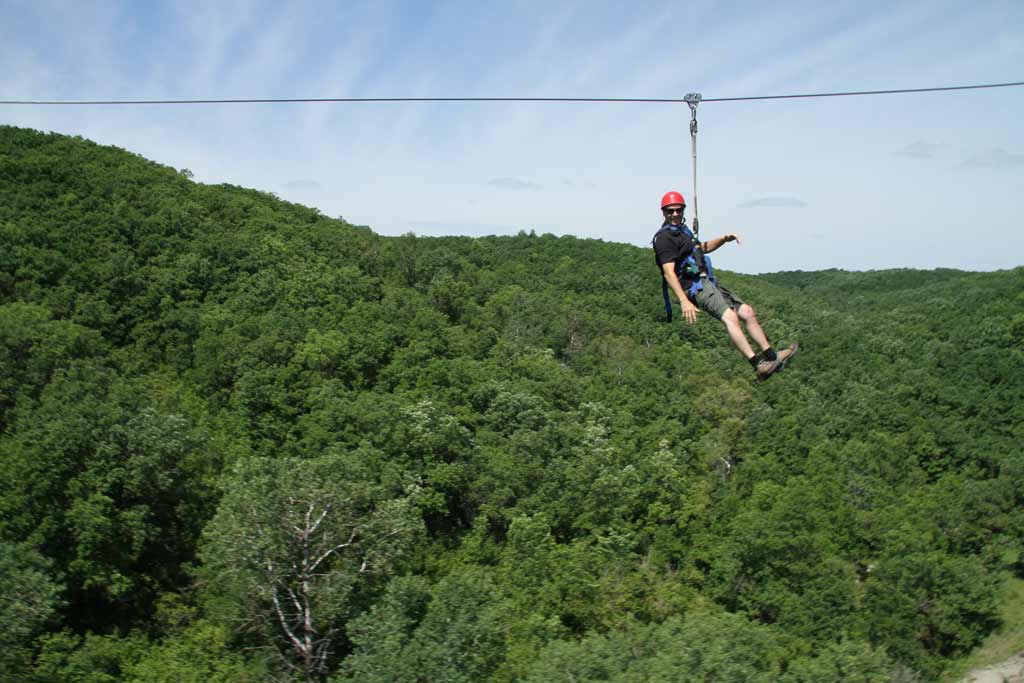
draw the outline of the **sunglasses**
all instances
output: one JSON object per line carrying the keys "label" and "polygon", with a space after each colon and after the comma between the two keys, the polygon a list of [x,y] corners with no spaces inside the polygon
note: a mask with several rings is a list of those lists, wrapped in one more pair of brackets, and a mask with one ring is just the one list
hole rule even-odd
{"label": "sunglasses", "polygon": [[663,208],[663,212],[667,214],[675,214],[677,213],[682,214],[685,210],[685,205],[680,208]]}

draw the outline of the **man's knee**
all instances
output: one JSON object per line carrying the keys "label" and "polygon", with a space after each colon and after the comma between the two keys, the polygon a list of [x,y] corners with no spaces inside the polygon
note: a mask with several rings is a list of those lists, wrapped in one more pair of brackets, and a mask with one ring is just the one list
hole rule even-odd
{"label": "man's knee", "polygon": [[727,325],[737,325],[739,322],[739,318],[736,311],[730,308],[722,313],[722,321]]}
{"label": "man's knee", "polygon": [[737,313],[742,320],[747,321],[756,318],[756,313],[754,309],[748,304],[743,303],[739,308]]}

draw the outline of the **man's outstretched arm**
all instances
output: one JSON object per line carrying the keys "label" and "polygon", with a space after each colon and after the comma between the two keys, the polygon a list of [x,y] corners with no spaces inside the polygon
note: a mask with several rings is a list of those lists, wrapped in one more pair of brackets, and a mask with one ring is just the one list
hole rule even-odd
{"label": "man's outstretched arm", "polygon": [[726,243],[734,241],[741,245],[741,240],[739,235],[730,233],[723,236],[706,241],[701,243],[701,250],[706,254],[714,251]]}

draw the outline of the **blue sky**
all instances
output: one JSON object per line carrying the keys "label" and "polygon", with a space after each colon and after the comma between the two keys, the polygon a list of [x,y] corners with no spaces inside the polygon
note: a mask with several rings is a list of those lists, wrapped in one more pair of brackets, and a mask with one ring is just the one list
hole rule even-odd
{"label": "blue sky", "polygon": [[[93,2],[0,0],[0,99],[122,99],[451,96],[484,97],[677,97],[694,90],[708,98],[848,90],[911,88],[1024,80],[1024,3],[1019,2],[574,2]],[[0,106],[0,123],[79,135],[193,172],[197,181],[254,187],[388,234],[502,234],[525,229],[645,245],[660,222],[658,198],[670,188],[692,193],[687,106],[662,104],[412,103],[87,107]],[[978,271],[1024,265],[1024,87],[955,93],[706,104],[699,107],[699,202],[703,236],[737,231],[745,240],[718,253],[717,266],[740,271],[959,267]]]}

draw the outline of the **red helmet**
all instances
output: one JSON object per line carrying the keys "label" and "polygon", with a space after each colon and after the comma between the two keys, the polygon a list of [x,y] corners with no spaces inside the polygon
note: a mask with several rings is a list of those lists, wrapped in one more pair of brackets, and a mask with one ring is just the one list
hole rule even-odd
{"label": "red helmet", "polygon": [[680,204],[685,206],[685,199],[681,194],[675,191],[670,191],[663,196],[661,202],[661,207],[663,210],[666,206],[674,204]]}

